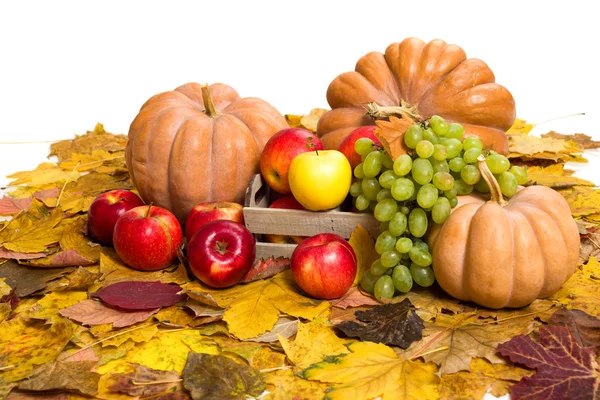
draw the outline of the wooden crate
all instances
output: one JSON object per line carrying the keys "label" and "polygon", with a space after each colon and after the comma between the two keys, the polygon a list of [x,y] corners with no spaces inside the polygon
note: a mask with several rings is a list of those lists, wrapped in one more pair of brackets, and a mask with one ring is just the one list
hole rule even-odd
{"label": "wooden crate", "polygon": [[269,204],[278,194],[270,189],[259,174],[255,174],[251,180],[246,191],[244,212],[245,226],[257,237],[256,259],[276,256],[290,257],[296,246],[295,244],[287,244],[269,243],[262,240],[262,234],[274,234],[300,236],[310,236],[322,233],[334,233],[348,239],[359,223],[375,238],[379,235],[379,223],[371,214],[347,212],[336,210],[317,212],[301,210],[293,210],[268,208]]}

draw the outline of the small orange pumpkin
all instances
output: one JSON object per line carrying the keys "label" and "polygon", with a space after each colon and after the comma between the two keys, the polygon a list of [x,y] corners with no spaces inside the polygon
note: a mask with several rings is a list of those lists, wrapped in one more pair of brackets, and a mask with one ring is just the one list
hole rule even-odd
{"label": "small orange pumpkin", "polygon": [[284,117],[271,105],[259,98],[243,98],[232,88],[224,84],[202,85],[195,83],[189,83],[170,91],[155,95],[144,104],[130,126],[126,151],[126,163],[132,180],[144,202],[170,209],[183,224],[190,210],[200,202],[225,201],[243,204],[246,189],[252,176],[260,171],[258,165],[261,152],[268,139],[279,130],[289,127]]}
{"label": "small orange pumpkin", "polygon": [[460,300],[471,301],[488,308],[519,307],[527,305],[537,298],[543,298],[553,295],[575,271],[579,253],[579,233],[567,202],[557,191],[544,186],[531,186],[521,189],[507,201],[503,199],[499,186],[482,157],[479,162],[479,168],[491,191],[491,199],[487,201],[480,196],[465,196],[444,223],[431,228],[427,240],[432,249],[434,273],[439,284],[448,294]]}
{"label": "small orange pumpkin", "polygon": [[393,107],[402,106],[420,119],[427,120],[433,115],[440,115],[448,121],[461,123],[464,127],[466,136],[477,135],[485,146],[502,154],[508,154],[508,143],[505,133],[512,124],[517,114],[514,99],[508,90],[495,82],[495,76],[484,61],[467,57],[463,49],[439,39],[433,40],[428,43],[416,38],[408,38],[399,43],[389,45],[384,53],[370,52],[358,60],[355,71],[340,74],[330,84],[327,91],[327,100],[332,109],[323,115],[318,122],[317,132],[326,148],[337,149],[342,140],[352,131],[361,126],[374,124],[374,120],[365,113],[366,105],[373,102],[380,106]]}

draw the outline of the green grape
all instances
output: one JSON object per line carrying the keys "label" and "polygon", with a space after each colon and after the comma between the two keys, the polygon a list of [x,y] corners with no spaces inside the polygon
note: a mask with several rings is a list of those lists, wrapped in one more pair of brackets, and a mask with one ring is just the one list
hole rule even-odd
{"label": "green grape", "polygon": [[527,183],[528,181],[527,169],[523,167],[519,166],[512,166],[509,170],[515,177],[517,180],[518,185],[523,185]]}
{"label": "green grape", "polygon": [[455,157],[448,162],[449,166],[449,168],[451,171],[459,173],[464,167],[466,165],[467,165],[463,158],[459,157]]}
{"label": "green grape", "polygon": [[386,170],[379,176],[378,180],[382,188],[390,189],[395,180],[399,178],[400,177],[391,170]]}
{"label": "green grape", "polygon": [[457,194],[458,194],[456,188],[455,189],[453,184],[453,188],[449,190],[444,191],[444,196],[449,199],[456,198]]}
{"label": "green grape", "polygon": [[404,176],[410,172],[412,167],[412,161],[411,157],[407,154],[402,154],[394,160],[393,169],[394,173],[399,176]]}
{"label": "green grape", "polygon": [[493,174],[500,174],[508,170],[510,166],[510,162],[507,157],[500,154],[495,153],[489,155],[486,159],[486,163],[488,167]]}
{"label": "green grape", "polygon": [[413,241],[413,245],[416,247],[426,251],[429,251],[429,247],[426,242],[421,239],[417,238],[416,237]]}
{"label": "green grape", "polygon": [[417,196],[418,192],[422,185],[419,184],[413,181],[415,189],[412,196],[406,201],[411,202],[416,201]]}
{"label": "green grape", "polygon": [[429,120],[429,123],[432,129],[437,135],[442,136],[446,136],[448,132],[449,128],[448,124],[442,117],[437,115],[433,115]]}
{"label": "green grape", "polygon": [[452,138],[448,138],[444,143],[444,145],[447,149],[447,159],[453,159],[457,157],[459,155],[463,148],[462,142],[460,140]]}
{"label": "green grape", "polygon": [[432,179],[432,183],[434,184],[436,188],[443,191],[447,191],[453,189],[454,180],[453,176],[449,173],[444,171],[439,171],[434,174]]}
{"label": "green grape", "polygon": [[512,173],[507,171],[500,174],[498,179],[498,183],[500,187],[502,194],[507,197],[512,197],[517,191],[518,187],[517,178]]}
{"label": "green grape", "polygon": [[411,290],[413,283],[412,276],[409,269],[405,266],[400,264],[396,266],[393,270],[392,275],[392,279],[394,286],[398,291],[403,293],[407,293]]}
{"label": "green grape", "polygon": [[377,176],[380,172],[382,167],[382,159],[381,161],[382,154],[380,151],[376,150],[369,153],[365,158],[363,165],[363,171],[366,177],[373,177]]}
{"label": "green grape", "polygon": [[481,174],[479,170],[476,166],[472,165],[467,165],[462,169],[460,174],[462,179],[465,183],[469,185],[473,185],[479,181],[481,177]]}
{"label": "green grape", "polygon": [[425,209],[428,208],[433,207],[438,197],[438,190],[434,184],[428,183],[420,188],[417,194],[417,202],[419,206]]}
{"label": "green grape", "polygon": [[471,148],[467,150],[466,149],[463,155],[463,158],[465,162],[471,164],[476,162],[478,157],[482,154],[482,153],[481,149],[475,148]]}
{"label": "green grape", "polygon": [[449,216],[451,212],[451,204],[447,197],[439,197],[436,202],[432,208],[431,215],[434,222],[438,224],[442,224]]}
{"label": "green grape", "polygon": [[415,187],[414,183],[410,179],[404,178],[398,178],[393,184],[391,188],[391,192],[394,199],[398,201],[404,201],[410,199],[413,195],[415,191]]}
{"label": "green grape", "polygon": [[389,230],[389,221],[387,221],[379,224],[379,232],[382,233],[388,230]]}
{"label": "green grape", "polygon": [[432,127],[428,127],[428,128],[423,130],[423,140],[425,140],[430,141],[433,145],[438,144],[439,142],[438,136],[435,134],[431,128]]}
{"label": "green grape", "polygon": [[360,286],[367,292],[372,294],[374,290],[374,287],[375,283],[379,277],[374,275],[369,271],[371,270],[366,270],[363,274],[360,281]]}
{"label": "green grape", "polygon": [[393,168],[393,161],[391,157],[387,152],[383,152],[382,155],[381,160],[382,164],[382,168],[388,169],[388,170]]}
{"label": "green grape", "polygon": [[414,237],[419,238],[423,236],[426,233],[428,224],[426,212],[420,208],[414,208],[409,215],[408,221],[408,225],[410,232]]}
{"label": "green grape", "polygon": [[437,160],[433,158],[429,158],[429,160],[432,166],[434,174],[438,172],[448,172],[450,171],[448,162],[445,160]]}
{"label": "green grape", "polygon": [[441,144],[435,144],[434,146],[434,150],[432,156],[434,159],[439,161],[446,160],[447,156],[447,150],[445,146]]}
{"label": "green grape", "polygon": [[396,212],[389,222],[389,230],[392,235],[396,236],[400,236],[405,232],[408,222],[406,214],[400,212]]}
{"label": "green grape", "polygon": [[387,251],[382,254],[381,255],[380,261],[383,266],[387,268],[390,268],[396,265],[400,262],[400,253],[398,252],[394,249],[394,250]]}
{"label": "green grape", "polygon": [[434,151],[434,144],[431,142],[427,140],[422,140],[417,143],[417,144],[415,148],[417,155],[422,158],[428,158],[432,156]]}
{"label": "green grape", "polygon": [[355,141],[354,148],[356,152],[357,153],[362,156],[366,156],[368,154],[373,150],[374,146],[374,142],[370,138],[362,137]]}
{"label": "green grape", "polygon": [[434,174],[433,167],[428,159],[418,158],[413,162],[412,176],[416,183],[423,185],[430,182]]}
{"label": "green grape", "polygon": [[448,126],[448,131],[446,135],[446,137],[450,138],[459,139],[459,140],[463,138],[464,134],[464,128],[461,124],[452,122]]}
{"label": "green grape", "polygon": [[435,281],[435,277],[433,271],[430,267],[423,267],[419,266],[414,263],[412,263],[410,267],[410,271],[414,282],[423,287],[428,287],[432,285]]}
{"label": "green grape", "polygon": [[389,250],[393,250],[396,243],[396,236],[392,234],[388,229],[379,234],[375,242],[375,248],[376,252],[380,255]]}
{"label": "green grape", "polygon": [[409,256],[412,262],[419,266],[424,267],[431,265],[432,261],[432,255],[427,251],[415,246],[409,251]]}
{"label": "green grape", "polygon": [[361,180],[357,180],[351,184],[349,192],[352,197],[358,197],[362,192],[362,184],[361,186],[362,181]]}
{"label": "green grape", "polygon": [[382,188],[377,194],[375,201],[380,202],[383,200],[388,199],[392,199],[391,190],[389,189]]}
{"label": "green grape", "polygon": [[413,246],[413,242],[410,238],[406,237],[402,237],[397,240],[395,246],[396,250],[401,254],[408,253]]}
{"label": "green grape", "polygon": [[410,211],[409,207],[405,206],[401,206],[400,208],[400,212],[401,212],[406,215],[408,215]]}
{"label": "green grape", "polygon": [[403,139],[406,146],[411,149],[415,149],[417,143],[423,139],[423,128],[418,124],[412,124],[407,130],[404,135]]}
{"label": "green grape", "polygon": [[391,220],[394,215],[396,214],[397,210],[397,201],[391,198],[389,198],[379,201],[375,207],[374,212],[374,216],[378,221],[382,222]]}
{"label": "green grape", "polygon": [[451,207],[453,208],[457,206],[458,204],[458,198],[456,197],[449,199]]}
{"label": "green grape", "polygon": [[356,197],[355,204],[354,204],[356,208],[360,211],[362,211],[368,209],[370,204],[370,199],[367,198],[364,193],[361,193],[360,195]]}
{"label": "green grape", "polygon": [[377,259],[371,264],[370,269],[371,274],[375,276],[380,276],[384,274],[387,271],[388,267],[383,266],[380,259]]}
{"label": "green grape", "polygon": [[454,183],[454,187],[457,191],[458,196],[459,195],[466,195],[470,194],[473,190],[473,185],[470,185],[465,182],[461,179],[457,179]]}
{"label": "green grape", "polygon": [[377,179],[373,177],[365,177],[362,181],[361,186],[364,195],[370,200],[376,200],[377,193],[382,189]]}
{"label": "green grape", "polygon": [[383,299],[391,299],[394,294],[395,288],[393,284],[392,277],[388,275],[381,275],[377,280],[374,286],[374,294],[377,299],[381,301]]}
{"label": "green grape", "polygon": [[365,176],[363,168],[363,164],[361,161],[354,169],[353,174],[357,179],[361,179],[365,178]]}
{"label": "green grape", "polygon": [[482,150],[483,148],[483,144],[481,140],[476,136],[472,136],[465,138],[463,141],[463,148],[466,150],[473,148],[478,148],[476,149]]}
{"label": "green grape", "polygon": [[474,190],[480,193],[486,194],[490,192],[490,189],[487,183],[484,179],[480,179],[474,186]]}

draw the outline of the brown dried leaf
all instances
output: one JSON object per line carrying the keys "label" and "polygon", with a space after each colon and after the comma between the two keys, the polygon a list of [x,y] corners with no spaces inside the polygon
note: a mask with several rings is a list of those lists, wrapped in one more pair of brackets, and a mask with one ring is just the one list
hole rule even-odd
{"label": "brown dried leaf", "polygon": [[6,283],[15,288],[15,292],[20,299],[35,293],[45,288],[48,282],[63,276],[74,271],[74,268],[39,269],[20,265],[14,261],[9,261],[0,265],[0,278],[6,278]]}
{"label": "brown dried leaf", "polygon": [[382,144],[384,148],[394,161],[399,156],[407,153],[409,149],[405,146],[403,138],[404,134],[409,127],[415,123],[415,121],[409,118],[399,118],[391,116],[388,121],[384,120],[376,120],[375,123],[379,129],[375,129],[375,135]]}
{"label": "brown dried leaf", "polygon": [[573,310],[559,309],[554,314],[550,320],[550,324],[553,325],[566,326],[580,347],[587,347],[589,346],[600,347],[600,319],[594,317],[580,310]]}
{"label": "brown dried leaf", "polygon": [[126,373],[111,374],[108,383],[108,388],[113,391],[117,392],[124,393],[130,396],[139,396],[140,399],[167,400],[183,400],[191,398],[183,388],[183,383],[179,373],[175,371],[165,371],[157,370],[138,364],[133,364],[134,372]]}
{"label": "brown dried leaf", "polygon": [[597,232],[587,234],[586,236],[581,238],[580,256],[579,254],[578,264],[582,264],[587,263],[590,257],[600,258],[600,231],[595,231]]}
{"label": "brown dried leaf", "polygon": [[217,316],[223,316],[225,309],[223,308],[213,306],[201,303],[194,299],[188,298],[184,306],[187,307],[193,311],[196,317]]}
{"label": "brown dried leaf", "polygon": [[280,337],[287,339],[293,336],[297,333],[298,329],[298,319],[284,316],[279,318],[274,327],[268,332],[258,336],[254,338],[246,339],[246,341],[269,343],[277,342]]}
{"label": "brown dried leaf", "polygon": [[98,325],[112,323],[114,327],[125,327],[146,320],[159,311],[159,309],[135,311],[127,311],[110,308],[95,300],[84,300],[76,304],[59,312],[63,316],[71,319],[85,325]]}
{"label": "brown dried leaf", "polygon": [[3,259],[25,260],[29,260],[42,258],[47,256],[47,253],[23,253],[12,251],[7,250],[0,244],[0,258]]}
{"label": "brown dried leaf", "polygon": [[340,300],[332,304],[333,307],[335,307],[344,309],[350,307],[358,307],[368,305],[376,306],[381,304],[374,298],[363,293],[356,286],[352,286],[348,291]]}
{"label": "brown dried leaf", "polygon": [[245,276],[239,281],[242,283],[247,283],[256,280],[270,278],[290,267],[290,258],[282,257],[274,258],[272,256],[266,259],[261,259],[255,262],[255,263]]}
{"label": "brown dried leaf", "polygon": [[63,390],[72,391],[93,397],[98,391],[98,385],[100,374],[90,371],[96,365],[96,361],[57,361],[46,364],[36,369],[34,376],[21,382],[18,387],[22,390],[42,391],[55,390]]}

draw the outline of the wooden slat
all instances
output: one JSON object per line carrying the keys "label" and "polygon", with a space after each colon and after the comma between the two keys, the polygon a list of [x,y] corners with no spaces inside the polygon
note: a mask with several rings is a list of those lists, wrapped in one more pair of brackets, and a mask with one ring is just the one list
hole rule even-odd
{"label": "wooden slat", "polygon": [[252,233],[261,234],[280,234],[306,236],[310,236],[321,233],[335,233],[347,239],[360,223],[375,239],[379,234],[379,223],[372,215],[368,214],[335,211],[317,212],[298,210],[276,209],[269,209],[254,207],[244,207],[243,211],[246,226]]}
{"label": "wooden slat", "polygon": [[279,257],[291,257],[292,254],[297,245],[293,244],[280,244],[261,242],[256,242],[256,260],[263,258],[265,259],[272,256],[276,258]]}

